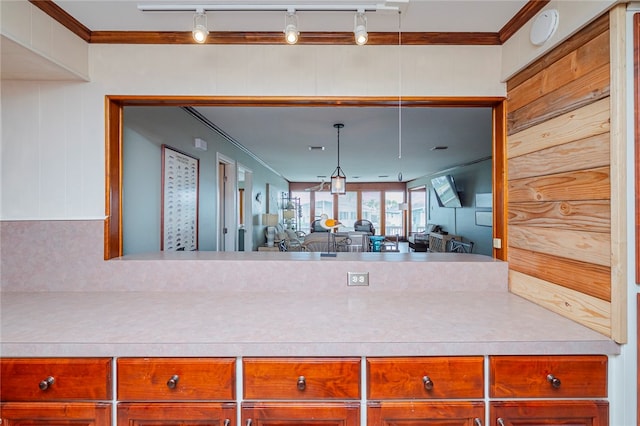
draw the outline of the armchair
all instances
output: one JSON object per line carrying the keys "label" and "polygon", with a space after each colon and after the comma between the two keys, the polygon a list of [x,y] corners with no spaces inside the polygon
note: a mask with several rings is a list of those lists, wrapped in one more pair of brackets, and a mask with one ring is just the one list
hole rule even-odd
{"label": "armchair", "polygon": [[375,229],[371,221],[363,219],[358,219],[354,224],[354,231],[367,232],[371,234],[371,235],[375,235]]}

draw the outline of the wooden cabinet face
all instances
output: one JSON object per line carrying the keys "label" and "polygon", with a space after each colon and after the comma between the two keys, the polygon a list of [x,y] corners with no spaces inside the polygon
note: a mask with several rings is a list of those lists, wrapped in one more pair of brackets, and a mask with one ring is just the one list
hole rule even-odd
{"label": "wooden cabinet face", "polygon": [[9,358],[0,359],[0,385],[2,401],[52,401],[75,400],[110,400],[112,395],[111,375],[111,358],[37,358],[33,359]]}
{"label": "wooden cabinet face", "polygon": [[186,400],[213,400],[218,401],[235,399],[235,359],[231,358],[120,358],[117,362],[118,375],[117,382],[117,391],[118,399],[130,401],[143,400],[165,401]]}
{"label": "wooden cabinet face", "polygon": [[298,402],[276,403],[254,403],[248,402],[242,404],[242,424],[253,426],[360,426],[360,404],[353,402],[342,403],[334,402]]}
{"label": "wooden cabinet face", "polygon": [[490,356],[490,397],[497,398],[605,398],[607,394],[607,356],[561,356]]}
{"label": "wooden cabinet face", "polygon": [[360,366],[361,362],[359,358],[245,358],[243,362],[244,398],[253,400],[262,399],[333,399],[360,399]]}
{"label": "wooden cabinet face", "polygon": [[370,403],[367,409],[367,426],[374,426],[480,426],[484,424],[485,408],[484,403],[480,402],[430,402],[421,401],[411,402],[405,401],[401,402],[391,401],[390,402]]}
{"label": "wooden cabinet face", "polygon": [[117,409],[117,426],[236,426],[236,403],[191,403],[187,402],[173,403],[157,402],[159,403],[119,403]]}
{"label": "wooden cabinet face", "polygon": [[478,399],[484,396],[483,356],[474,357],[417,357],[367,358],[368,399],[469,399]]}
{"label": "wooden cabinet face", "polygon": [[491,425],[508,426],[556,426],[560,425],[583,426],[608,426],[608,403],[603,401],[512,401],[510,402],[493,402],[490,406]]}
{"label": "wooden cabinet face", "polygon": [[77,403],[19,402],[17,403],[4,403],[0,404],[0,420],[3,426],[111,426],[111,404],[105,403]]}

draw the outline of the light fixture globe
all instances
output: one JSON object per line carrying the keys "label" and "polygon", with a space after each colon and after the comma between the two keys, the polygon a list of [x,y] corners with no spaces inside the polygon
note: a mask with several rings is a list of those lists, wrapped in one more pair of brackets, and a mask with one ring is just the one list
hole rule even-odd
{"label": "light fixture globe", "polygon": [[333,127],[337,129],[337,166],[331,176],[331,194],[337,194],[341,195],[346,193],[346,176],[340,166],[340,129],[344,127],[344,124],[340,123],[336,123]]}
{"label": "light fixture globe", "polygon": [[285,39],[288,44],[295,44],[298,42],[299,34],[298,28],[297,17],[294,10],[290,10],[286,12],[285,19],[285,27],[284,31],[285,35]]}
{"label": "light fixture globe", "polygon": [[367,19],[365,15],[364,11],[359,10],[354,17],[354,31],[355,41],[357,45],[364,45],[368,42],[367,24]]}
{"label": "light fixture globe", "polygon": [[203,9],[198,9],[194,16],[194,24],[192,32],[192,36],[195,42],[201,44],[205,42],[209,33],[207,25],[207,17]]}

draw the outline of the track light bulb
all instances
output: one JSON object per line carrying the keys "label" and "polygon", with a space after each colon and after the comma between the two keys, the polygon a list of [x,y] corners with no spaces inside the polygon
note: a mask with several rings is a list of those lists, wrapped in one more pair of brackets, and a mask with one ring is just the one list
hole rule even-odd
{"label": "track light bulb", "polygon": [[367,25],[367,19],[365,15],[364,11],[360,10],[354,15],[354,32],[355,40],[356,44],[361,45],[366,44],[368,40]]}
{"label": "track light bulb", "polygon": [[198,43],[204,43],[209,33],[207,26],[207,18],[205,13],[203,9],[198,9],[194,16],[194,24],[192,34],[194,41]]}
{"label": "track light bulb", "polygon": [[285,35],[285,39],[288,44],[296,44],[298,40],[299,36],[297,21],[297,16],[294,10],[290,10],[286,12],[285,19],[285,29],[284,31]]}

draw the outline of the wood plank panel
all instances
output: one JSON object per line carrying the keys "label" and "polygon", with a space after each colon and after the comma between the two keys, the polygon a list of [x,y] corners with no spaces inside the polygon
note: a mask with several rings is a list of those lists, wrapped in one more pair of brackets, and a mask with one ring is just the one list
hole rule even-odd
{"label": "wood plank panel", "polygon": [[610,111],[609,96],[593,103],[539,124],[509,136],[508,145],[508,157],[511,158],[539,150],[604,133],[608,133],[610,125]]}
{"label": "wood plank panel", "polygon": [[608,166],[610,162],[610,153],[609,134],[605,133],[588,138],[552,147],[514,158],[508,161],[509,174],[511,179],[517,179],[548,175],[578,170],[591,169],[603,166]]}
{"label": "wood plank panel", "polygon": [[628,288],[627,269],[628,246],[627,217],[627,178],[629,174],[627,170],[628,146],[627,141],[628,125],[628,95],[630,88],[627,83],[628,76],[627,61],[627,17],[625,4],[618,4],[609,11],[611,39],[610,51],[611,55],[611,142],[611,225],[612,291],[611,301],[614,308],[611,322],[613,339],[619,343],[627,343],[627,294]]}
{"label": "wood plank panel", "polygon": [[[640,13],[634,13],[634,20],[633,28],[634,36],[634,51],[633,55],[634,61],[634,69],[635,91],[634,102],[635,132],[635,147],[640,146]],[[636,148],[635,153],[635,217],[636,271],[636,283],[640,283],[640,150]],[[640,409],[638,416],[638,426],[640,426]],[[640,407],[640,391],[638,397]]]}
{"label": "wood plank panel", "polygon": [[542,70],[548,67],[559,59],[563,57],[609,29],[609,20],[606,12],[582,30],[575,34],[532,64],[529,65],[518,74],[512,77],[507,83],[507,90],[509,92],[519,85],[531,78]]}
{"label": "wood plank panel", "polygon": [[610,203],[606,200],[588,200],[584,201],[564,201],[529,203],[509,203],[508,220],[510,225],[541,226],[551,228],[604,233],[610,233]]}
{"label": "wood plank panel", "polygon": [[611,335],[610,319],[611,315],[611,306],[608,302],[538,279],[516,271],[509,270],[509,288],[511,292],[590,328],[605,335]]}
{"label": "wood plank panel", "polygon": [[533,277],[559,285],[596,298],[610,302],[611,295],[610,278],[611,271],[609,267],[572,260],[512,247],[509,251],[509,265],[510,269],[529,275]]}
{"label": "wood plank panel", "polygon": [[558,116],[608,96],[610,91],[610,68],[608,64],[598,68],[581,78],[563,86],[555,91],[543,96],[523,107],[508,113],[508,134],[516,133],[534,125]]}
{"label": "wood plank panel", "polygon": [[508,104],[511,111],[521,108],[534,101],[540,97],[552,92],[569,83],[584,76],[598,68],[609,64],[609,35],[608,31],[599,35],[582,46],[560,59],[510,91],[508,98]]}
{"label": "wood plank panel", "polygon": [[514,225],[509,225],[509,246],[518,248],[585,262],[605,266],[610,266],[611,260],[610,248],[611,238],[609,234],[579,231],[561,230],[550,228]]}
{"label": "wood plank panel", "polygon": [[509,180],[508,197],[510,203],[541,201],[567,201],[590,200],[605,200],[610,198],[610,172],[608,167],[601,167],[593,169],[561,173],[548,176]]}

